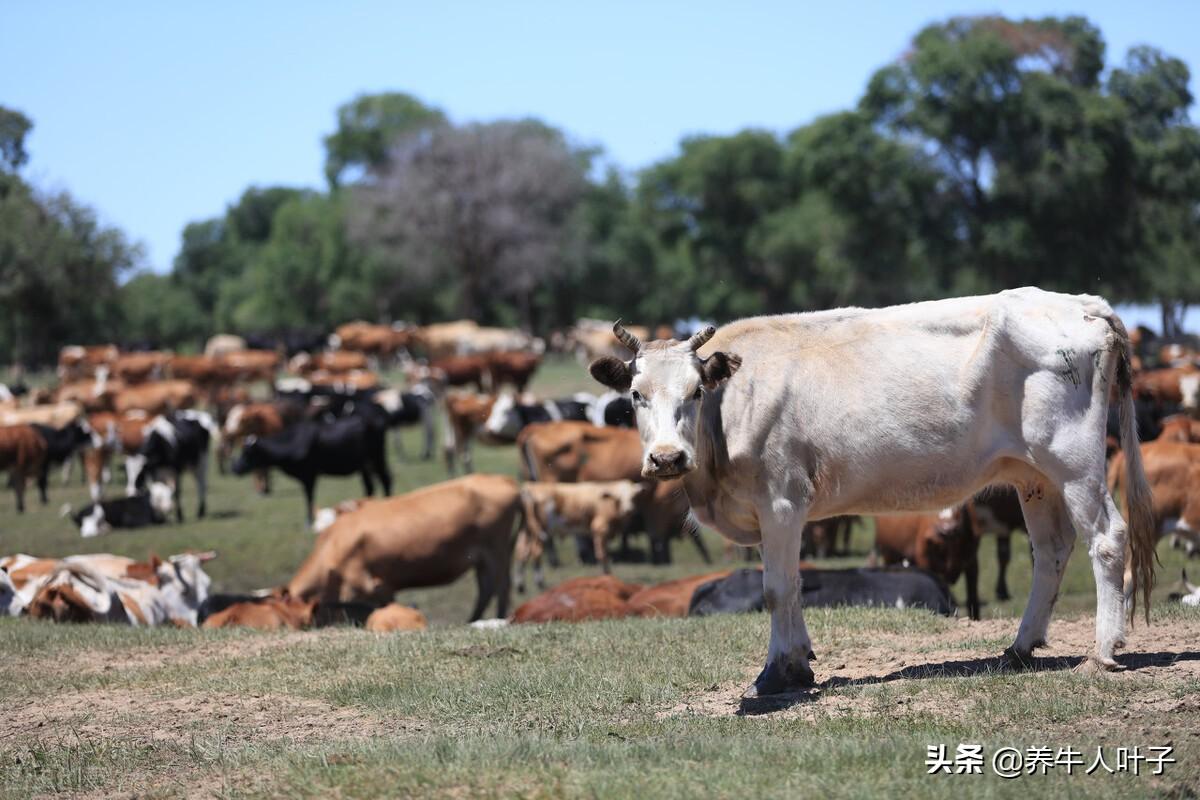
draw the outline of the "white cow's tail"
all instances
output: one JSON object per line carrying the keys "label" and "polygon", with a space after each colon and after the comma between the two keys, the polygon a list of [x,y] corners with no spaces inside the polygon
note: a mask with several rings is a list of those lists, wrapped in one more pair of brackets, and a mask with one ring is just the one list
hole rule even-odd
{"label": "white cow's tail", "polygon": [[1157,534],[1155,527],[1152,494],[1145,474],[1139,445],[1132,387],[1132,347],[1126,330],[1120,319],[1114,314],[1106,318],[1115,335],[1118,357],[1116,369],[1119,409],[1120,441],[1126,469],[1124,488],[1129,540],[1132,556],[1131,571],[1133,582],[1130,592],[1129,616],[1132,622],[1136,611],[1138,589],[1142,593],[1145,619],[1149,625],[1151,594],[1155,580],[1155,570]]}

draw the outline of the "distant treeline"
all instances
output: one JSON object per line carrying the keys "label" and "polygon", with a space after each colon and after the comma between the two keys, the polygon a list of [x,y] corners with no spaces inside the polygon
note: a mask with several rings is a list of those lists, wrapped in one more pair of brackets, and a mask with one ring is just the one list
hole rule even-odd
{"label": "distant treeline", "polygon": [[1099,29],[1081,17],[1016,21],[974,16],[932,25],[917,34],[908,53],[874,73],[856,107],[815,120],[783,136],[764,130],[686,138],[678,154],[631,177],[601,167],[603,155],[536,119],[454,124],[442,112],[405,93],[363,95],[338,108],[336,131],[325,139],[327,192],[253,186],[221,216],[190,223],[170,274],[137,271],[141,255],[122,233],[98,226],[93,213],[69,197],[33,190],[20,176],[29,119],[0,108],[0,356],[28,362],[47,360],[63,342],[118,341],[187,348],[214,333],[326,328],[353,318],[423,322],[462,316],[544,332],[586,315],[655,323],[696,315],[714,319],[851,304],[874,305],[1028,285],[1162,303],[1168,335],[1187,304],[1200,299],[1200,133],[1190,120],[1187,65],[1150,47],[1133,48],[1113,70],[1104,70],[1105,45]]}

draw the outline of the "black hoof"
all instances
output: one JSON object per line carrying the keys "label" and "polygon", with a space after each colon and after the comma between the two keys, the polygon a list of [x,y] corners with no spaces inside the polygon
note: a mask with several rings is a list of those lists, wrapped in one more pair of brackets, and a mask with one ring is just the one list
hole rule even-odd
{"label": "black hoof", "polygon": [[777,695],[794,693],[815,687],[814,673],[809,667],[795,664],[785,668],[778,660],[770,663],[764,668],[753,684],[742,695],[743,699],[754,699]]}
{"label": "black hoof", "polygon": [[1033,667],[1033,659],[1032,652],[1021,652],[1010,646],[1004,650],[1003,655],[1009,667],[1015,670],[1024,670]]}

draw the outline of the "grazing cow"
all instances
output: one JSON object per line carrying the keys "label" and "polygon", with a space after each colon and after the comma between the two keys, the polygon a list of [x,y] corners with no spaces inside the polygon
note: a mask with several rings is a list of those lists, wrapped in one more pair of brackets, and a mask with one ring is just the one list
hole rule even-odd
{"label": "grazing cow", "polygon": [[[699,333],[686,342],[641,343],[618,325],[613,328],[635,354],[629,363],[609,356],[591,364],[592,375],[613,390],[631,390],[644,452],[643,475],[659,478],[682,478],[696,516],[740,544],[762,544],[766,604],[772,611],[772,634],[765,667],[746,697],[772,694],[812,685],[811,641],[803,620],[800,576],[794,571],[805,521],[846,513],[923,512],[959,503],[993,483],[1017,485],[1035,554],[1033,589],[1016,638],[1006,654],[1014,665],[1028,664],[1033,648],[1042,645],[1075,533],[1086,539],[1097,584],[1097,644],[1093,664],[1115,670],[1114,651],[1124,644],[1125,599],[1121,584],[1127,538],[1131,532],[1133,573],[1148,607],[1154,576],[1154,542],[1151,499],[1136,445],[1129,343],[1122,322],[1099,297],[1060,295],[1028,287],[993,295],[920,303],[883,309],[844,309],[749,319]],[[1105,484],[1104,432],[1110,389],[1116,380],[1132,516],[1127,528]]]}
{"label": "grazing cow", "polygon": [[366,495],[374,495],[374,478],[379,478],[385,495],[391,495],[392,479],[387,463],[385,442],[386,426],[380,413],[369,413],[369,405],[350,416],[328,420],[304,420],[281,432],[261,439],[254,436],[247,437],[241,453],[231,466],[234,475],[244,475],[253,470],[262,470],[275,467],[301,483],[304,489],[306,521],[310,526],[313,522],[315,486],[319,475],[350,475],[360,472]]}
{"label": "grazing cow", "polygon": [[206,617],[199,627],[207,629],[231,627],[246,627],[259,630],[277,630],[282,629],[303,630],[313,626],[315,610],[317,605],[316,601],[305,601],[290,597],[264,597],[253,600],[235,603]]}
{"label": "grazing cow", "polygon": [[78,449],[90,447],[97,448],[103,446],[102,437],[93,430],[85,419],[80,418],[60,429],[45,425],[37,424],[31,425],[46,444],[46,455],[43,461],[37,479],[41,502],[47,504],[48,473],[51,465],[61,465],[68,462]]}
{"label": "grazing cow", "polygon": [[974,497],[971,502],[980,536],[988,533],[995,535],[998,571],[995,593],[997,600],[1006,600],[1010,599],[1006,576],[1011,559],[1011,534],[1016,529],[1026,532],[1024,518],[1019,497],[1015,489],[1011,487],[996,486],[988,489]]}
{"label": "grazing cow", "polygon": [[186,380],[166,380],[128,387],[115,394],[111,407],[117,414],[124,414],[130,411],[139,410],[152,415],[158,415],[194,407],[200,397],[196,384]]}
{"label": "grazing cow", "polygon": [[525,572],[530,560],[534,565],[535,582],[540,590],[545,586],[541,563],[543,545],[554,537],[585,536],[591,540],[596,561],[600,564],[604,574],[609,574],[608,540],[624,531],[637,510],[639,497],[653,490],[651,486],[625,480],[568,484],[528,482],[521,487],[521,499],[524,512],[525,524],[518,538],[514,574],[517,590],[523,593]]}
{"label": "grazing cow", "polygon": [[41,475],[47,455],[47,444],[32,425],[0,425],[0,472],[8,472],[10,481],[16,497],[17,512],[23,513],[25,509],[24,496],[26,481],[30,476],[37,477]]}
{"label": "grazing cow", "polygon": [[427,629],[428,623],[425,615],[416,609],[395,603],[391,603],[376,610],[367,618],[365,625],[366,630],[377,633],[419,631]]}
{"label": "grazing cow", "polygon": [[[915,569],[886,568],[882,569],[856,568],[857,569],[817,570],[803,569],[799,571],[803,588],[803,599],[805,607],[837,607],[844,606],[867,607],[922,608],[944,615],[952,615],[955,611],[953,600],[946,586],[934,575]],[[713,614],[759,612],[766,608],[763,573],[756,569],[741,569],[723,578],[696,587],[688,611],[688,616],[709,616]]]}
{"label": "grazing cow", "polygon": [[580,394],[570,398],[545,401],[540,403],[517,398],[512,392],[503,392],[496,398],[482,431],[493,441],[514,442],[525,427],[536,422],[560,421],[564,420],[587,421],[591,419],[591,403],[595,400],[591,395]]}
{"label": "grazing cow", "polygon": [[601,577],[570,579],[519,606],[514,613],[511,622],[515,624],[566,622],[622,618],[628,615],[627,601],[643,588],[639,585],[625,583],[607,574]]}
{"label": "grazing cow", "polygon": [[487,421],[495,400],[494,396],[452,392],[446,394],[443,400],[445,415],[443,427],[443,451],[449,476],[453,476],[457,473],[456,463],[462,463],[464,472],[469,473],[473,472],[473,461],[472,444],[478,432]]}
{"label": "grazing cow", "polygon": [[502,385],[512,385],[518,393],[524,392],[533,375],[541,364],[541,354],[520,351],[502,352],[489,352],[486,357],[486,367],[489,377],[489,383],[493,391],[498,391]]}
{"label": "grazing cow", "polygon": [[979,527],[975,519],[973,507],[969,503],[944,509],[936,515],[916,514],[881,516],[875,518],[876,536],[875,548],[885,565],[901,564],[913,566],[936,575],[950,587],[963,575],[966,589],[968,611],[971,619],[980,619],[980,608],[978,594],[978,561]]}
{"label": "grazing cow", "polygon": [[520,517],[520,498],[516,481],[505,476],[473,475],[429,486],[397,497],[372,502],[340,517],[318,537],[314,548],[286,587],[291,597],[322,602],[363,602],[384,606],[401,589],[446,585],[473,568],[477,577],[478,595],[469,620],[478,620],[495,595],[498,616],[505,617],[509,600],[511,559],[514,528]]}
{"label": "grazing cow", "polygon": [[175,513],[178,523],[183,521],[181,502],[181,477],[184,470],[192,472],[196,482],[198,498],[197,517],[205,517],[209,450],[211,440],[220,441],[220,432],[211,416],[204,412],[180,411],[169,415],[155,417],[144,429],[144,440],[137,453],[127,456],[126,467],[128,475],[127,495],[132,496],[148,477],[152,477],[162,471],[169,471],[173,477]]}
{"label": "grazing cow", "polygon": [[[424,434],[424,444],[421,457],[423,461],[433,459],[434,437],[434,420],[436,404],[436,399],[429,387],[419,384],[412,387],[410,392],[402,392],[397,389],[387,389],[376,392],[371,399],[383,409],[387,416],[388,428],[404,427],[421,424]],[[397,433],[395,443],[398,455],[403,458],[402,437]]]}
{"label": "grazing cow", "polygon": [[[646,587],[629,598],[627,605],[628,616],[649,617],[684,617],[688,615],[690,605],[696,589],[703,585],[720,580],[731,574],[730,569],[699,575],[686,577],[661,583],[654,586]],[[759,587],[761,592],[761,576],[759,576]]]}
{"label": "grazing cow", "polygon": [[132,529],[165,523],[173,508],[173,490],[169,485],[156,481],[151,481],[148,490],[131,496],[93,502],[74,513],[68,504],[63,510],[63,516],[68,516],[79,529],[82,537],[89,538],[110,532],[114,529]]}

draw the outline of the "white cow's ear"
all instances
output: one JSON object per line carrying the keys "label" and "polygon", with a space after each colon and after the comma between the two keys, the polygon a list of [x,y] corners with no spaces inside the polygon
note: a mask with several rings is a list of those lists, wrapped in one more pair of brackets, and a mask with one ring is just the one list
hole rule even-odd
{"label": "white cow's ear", "polygon": [[593,378],[602,384],[610,388],[623,393],[630,389],[632,378],[632,369],[630,364],[612,356],[604,356],[592,362],[588,370]]}
{"label": "white cow's ear", "polygon": [[743,361],[738,355],[721,352],[717,352],[701,362],[701,377],[705,388],[712,389],[731,377],[740,367]]}

